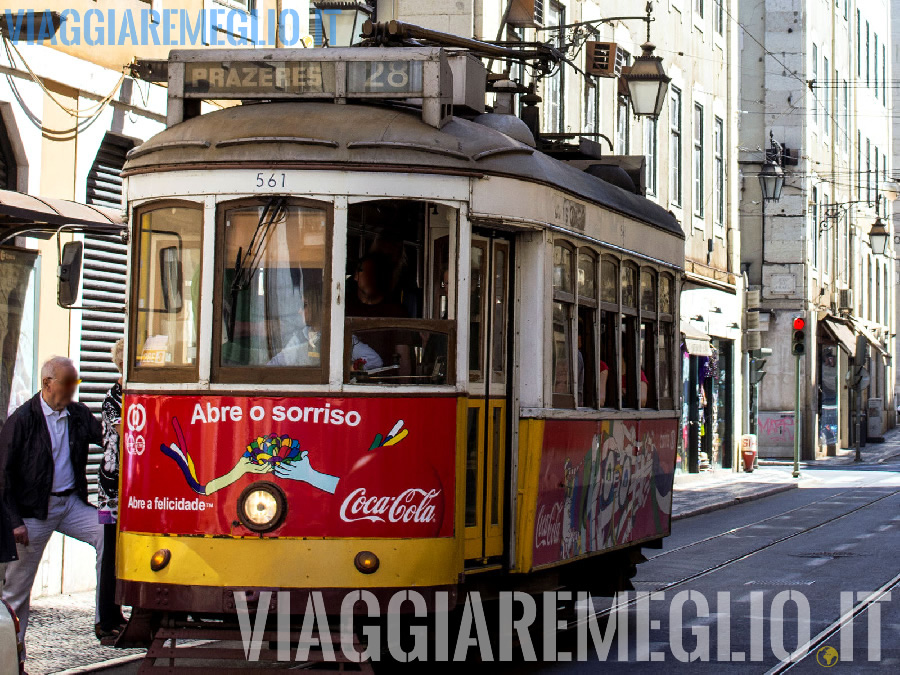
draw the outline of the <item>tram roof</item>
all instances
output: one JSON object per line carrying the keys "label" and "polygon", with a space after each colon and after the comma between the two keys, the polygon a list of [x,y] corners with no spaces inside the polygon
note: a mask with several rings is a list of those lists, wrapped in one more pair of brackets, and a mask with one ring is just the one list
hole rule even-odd
{"label": "tram roof", "polygon": [[422,172],[431,171],[505,176],[553,186],[596,204],[679,236],[685,236],[675,216],[654,202],[592,176],[485,125],[453,116],[440,130],[422,121],[419,111],[400,106],[289,101],[239,105],[194,117],[164,130],[129,152],[123,175],[180,169],[252,167],[256,164],[287,167],[374,170],[395,168],[399,171]]}

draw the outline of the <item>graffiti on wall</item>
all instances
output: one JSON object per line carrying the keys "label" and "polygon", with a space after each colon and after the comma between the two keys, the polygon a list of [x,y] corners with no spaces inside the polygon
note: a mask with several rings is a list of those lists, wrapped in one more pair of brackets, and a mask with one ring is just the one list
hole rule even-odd
{"label": "graffiti on wall", "polygon": [[758,443],[760,447],[773,446],[792,446],[794,442],[794,436],[795,430],[793,413],[774,413],[760,412],[758,426]]}
{"label": "graffiti on wall", "polygon": [[533,563],[539,565],[567,559],[668,532],[677,439],[677,420],[645,421],[547,421],[545,425],[534,538]]}

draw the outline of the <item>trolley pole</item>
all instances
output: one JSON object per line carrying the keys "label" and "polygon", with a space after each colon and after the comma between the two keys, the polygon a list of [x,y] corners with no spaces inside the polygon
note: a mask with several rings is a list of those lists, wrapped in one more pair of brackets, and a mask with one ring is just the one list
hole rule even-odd
{"label": "trolley pole", "polygon": [[794,450],[794,466],[792,475],[795,479],[800,477],[799,461],[800,457],[800,438],[802,427],[800,418],[801,412],[800,400],[801,388],[801,354],[795,354],[795,427]]}

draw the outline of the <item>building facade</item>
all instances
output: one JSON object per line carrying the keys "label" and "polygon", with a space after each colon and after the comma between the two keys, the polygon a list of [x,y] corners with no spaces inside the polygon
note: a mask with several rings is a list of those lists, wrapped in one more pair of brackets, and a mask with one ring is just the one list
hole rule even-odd
{"label": "building facade", "polygon": [[[881,187],[892,171],[892,114],[890,6],[886,1],[810,0],[801,4],[769,0],[763,3],[741,2],[741,20],[746,30],[741,49],[741,112],[739,129],[741,259],[751,289],[760,291],[759,321],[762,347],[771,349],[759,395],[759,441],[762,456],[791,456],[798,435],[802,458],[811,459],[853,445],[857,397],[847,378],[854,356],[866,364],[870,379],[862,394],[861,438],[877,436],[895,425],[893,353],[896,349],[892,241],[885,252],[874,250],[868,234],[878,216],[889,223],[892,213]],[[781,199],[765,204],[758,179],[767,158],[783,167],[784,184]],[[797,361],[792,353],[793,318],[805,319],[804,353]],[[799,420],[794,416],[796,376],[799,380]],[[860,334],[866,339],[858,356],[856,345]]]}

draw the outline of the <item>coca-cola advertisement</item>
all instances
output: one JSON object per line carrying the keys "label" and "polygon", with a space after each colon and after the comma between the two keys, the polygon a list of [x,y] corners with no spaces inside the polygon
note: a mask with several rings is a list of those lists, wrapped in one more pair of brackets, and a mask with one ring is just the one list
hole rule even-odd
{"label": "coca-cola advertisement", "polygon": [[452,537],[455,486],[456,400],[435,398],[320,398],[125,395],[123,410],[122,490],[120,497],[120,528],[125,531],[192,535],[259,536],[239,514],[241,496],[249,486],[262,486],[284,495],[286,509],[267,536],[320,537]]}
{"label": "coca-cola advertisement", "polygon": [[545,422],[533,545],[533,564],[537,566],[568,559],[669,532],[676,447],[677,420],[617,421],[602,422],[549,420]]}

